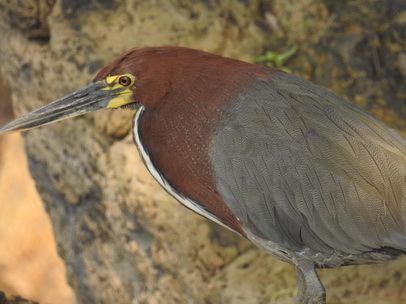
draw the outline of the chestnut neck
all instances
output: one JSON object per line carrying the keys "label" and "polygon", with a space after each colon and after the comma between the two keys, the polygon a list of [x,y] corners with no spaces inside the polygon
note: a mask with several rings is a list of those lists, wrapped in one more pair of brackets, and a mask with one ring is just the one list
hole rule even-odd
{"label": "chestnut neck", "polygon": [[153,48],[134,49],[120,56],[97,75],[95,80],[99,80],[109,75],[116,75],[128,73],[133,74],[136,78],[133,97],[135,102],[140,103],[146,108],[139,122],[139,135],[144,149],[150,156],[154,166],[178,193],[195,201],[229,227],[244,235],[240,222],[233,214],[217,189],[217,183],[210,157],[210,149],[213,135],[220,122],[223,106],[230,103],[262,73],[262,67],[196,50],[177,47],[159,47]]}

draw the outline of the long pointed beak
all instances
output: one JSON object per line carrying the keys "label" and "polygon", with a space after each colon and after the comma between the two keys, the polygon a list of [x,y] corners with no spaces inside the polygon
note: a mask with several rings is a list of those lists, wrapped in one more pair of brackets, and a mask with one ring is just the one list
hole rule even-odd
{"label": "long pointed beak", "polygon": [[35,128],[65,119],[108,107],[110,101],[119,95],[122,89],[106,89],[106,83],[101,81],[91,83],[85,87],[63,97],[51,103],[20,117],[0,128],[0,134],[4,134],[14,132],[23,131]]}

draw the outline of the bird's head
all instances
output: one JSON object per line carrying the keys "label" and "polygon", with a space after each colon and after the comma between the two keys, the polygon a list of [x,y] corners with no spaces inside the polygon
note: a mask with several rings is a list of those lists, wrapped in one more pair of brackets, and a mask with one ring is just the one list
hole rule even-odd
{"label": "bird's head", "polygon": [[135,104],[134,93],[136,78],[133,74],[129,73],[114,75],[107,75],[101,79],[96,79],[86,86],[55,101],[14,120],[8,124],[0,128],[0,134],[29,130],[35,128],[58,121],[101,109],[108,108],[120,108],[131,104]]}
{"label": "bird's head", "polygon": [[168,46],[133,49],[122,54],[98,73],[93,82],[82,88],[19,118],[0,128],[0,134],[29,130],[41,126],[65,119],[101,109],[129,107],[135,109],[142,105],[148,108],[158,107],[172,92],[177,91],[178,95],[174,99],[178,100],[189,94],[213,94],[219,89],[224,89],[221,80],[228,79],[233,75],[237,75],[236,70],[246,67],[247,63],[207,53],[202,51],[185,48]]}

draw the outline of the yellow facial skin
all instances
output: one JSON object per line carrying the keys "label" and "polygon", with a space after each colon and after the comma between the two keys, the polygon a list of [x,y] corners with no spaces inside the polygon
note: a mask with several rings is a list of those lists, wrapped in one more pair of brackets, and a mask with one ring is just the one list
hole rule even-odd
{"label": "yellow facial skin", "polygon": [[106,108],[117,108],[135,102],[131,98],[133,92],[131,89],[135,82],[135,76],[128,74],[118,75],[110,76],[106,77],[104,81],[106,86],[102,90],[113,90],[122,89],[114,93],[117,97],[112,98],[108,104]]}

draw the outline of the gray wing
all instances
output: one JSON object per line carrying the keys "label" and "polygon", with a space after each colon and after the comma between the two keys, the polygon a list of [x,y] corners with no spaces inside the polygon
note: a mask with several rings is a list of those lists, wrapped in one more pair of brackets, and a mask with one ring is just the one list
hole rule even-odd
{"label": "gray wing", "polygon": [[278,72],[270,75],[271,81],[258,78],[247,91],[239,94],[236,101],[224,108],[221,121],[213,141],[211,155],[216,174],[217,186],[231,210],[246,226],[261,237],[293,250],[312,249],[319,252],[339,251],[350,254],[365,252],[385,246],[406,250],[406,142],[402,137],[369,114],[341,98],[307,81],[292,75]]}

